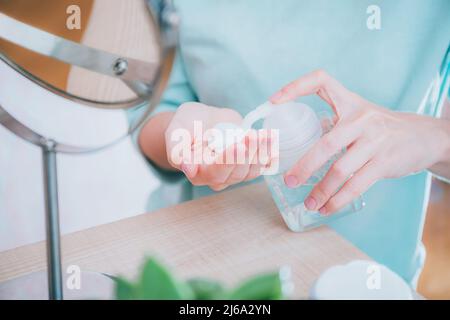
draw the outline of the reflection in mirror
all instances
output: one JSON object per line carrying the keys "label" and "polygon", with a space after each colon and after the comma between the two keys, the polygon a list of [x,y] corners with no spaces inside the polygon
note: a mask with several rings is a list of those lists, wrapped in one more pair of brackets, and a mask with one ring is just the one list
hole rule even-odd
{"label": "reflection in mirror", "polygon": [[[36,49],[42,48],[42,41],[37,41],[40,32],[44,31],[76,43],[129,59],[134,59],[142,65],[134,71],[129,65],[128,73],[137,73],[147,84],[154,80],[161,55],[157,41],[156,30],[145,1],[101,0],[43,0],[39,1],[17,0],[0,0],[0,13],[4,14],[0,23],[4,32],[0,31],[0,51],[10,60],[24,69],[32,75],[55,88],[76,97],[101,102],[98,106],[111,108],[123,106],[122,101],[138,101],[138,95],[147,95],[125,78],[119,78],[77,66],[79,59],[83,60],[81,55],[67,54],[61,59],[62,53],[68,53],[61,49],[61,43],[54,47],[52,54],[56,53],[57,59],[47,57]],[[22,21],[23,33],[29,37],[24,39],[22,44],[11,38],[11,22]],[[91,67],[95,60],[82,61]],[[72,64],[63,61],[67,56]],[[30,26],[38,30],[28,30]],[[100,64],[104,62],[104,58],[99,60]],[[8,17],[16,20],[7,21]],[[17,26],[13,25],[17,34]],[[30,36],[36,32],[35,37]]]}
{"label": "reflection in mirror", "polygon": [[[159,69],[163,60],[160,34],[160,30],[145,0],[45,0],[39,1],[17,0],[0,0],[0,59],[0,69],[3,75],[0,79],[0,103],[3,109],[22,124],[43,136],[58,141],[58,151],[73,152],[98,149],[118,141],[137,127],[147,113],[133,111],[148,104],[154,88],[159,82]],[[27,88],[28,95],[11,97],[8,93],[19,88]],[[125,63],[125,72],[120,72],[121,63]],[[46,89],[59,94],[50,96]],[[77,148],[62,148],[63,144]]]}

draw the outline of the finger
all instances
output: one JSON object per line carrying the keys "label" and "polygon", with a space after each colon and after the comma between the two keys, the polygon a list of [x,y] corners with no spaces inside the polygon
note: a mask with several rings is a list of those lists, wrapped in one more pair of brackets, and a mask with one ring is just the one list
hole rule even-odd
{"label": "finger", "polygon": [[365,165],[350,178],[335,195],[331,197],[319,211],[322,214],[330,214],[339,211],[355,199],[361,196],[373,184],[382,176],[382,167],[373,161],[370,161]]}
{"label": "finger", "polygon": [[209,187],[214,191],[218,192],[222,191],[228,187],[230,185],[224,184],[220,184],[222,185],[213,185]]}
{"label": "finger", "polygon": [[226,184],[230,185],[239,183],[243,181],[247,175],[249,171],[250,166],[248,158],[248,149],[243,143],[235,144],[236,155],[235,160],[237,162],[228,178],[225,182]]}
{"label": "finger", "polygon": [[345,87],[332,77],[322,70],[316,70],[299,78],[285,86],[270,98],[270,102],[277,104],[293,100],[299,97],[314,94],[318,95],[331,106],[335,109],[336,105],[336,100],[346,96],[351,93]]}
{"label": "finger", "polygon": [[273,151],[271,147],[276,147],[276,145],[274,146],[272,142],[277,137],[272,137],[273,133],[272,131],[263,130],[259,130],[257,143],[257,149],[254,155],[252,160],[252,164],[258,164],[261,166],[266,166],[270,163],[272,156]]}
{"label": "finger", "polygon": [[191,149],[194,142],[193,138],[189,131],[183,128],[177,128],[172,130],[167,130],[165,134],[165,139],[167,159],[172,166],[176,168],[181,169],[181,165],[184,163],[192,163],[192,155]]}
{"label": "finger", "polygon": [[189,180],[194,180],[197,175],[199,167],[197,164],[188,164],[183,163],[181,166],[181,169],[186,176]]}
{"label": "finger", "polygon": [[280,161],[280,155],[279,140],[278,131],[270,130],[267,134],[268,138],[267,139],[267,145],[262,148],[258,149],[259,163],[261,164],[260,169],[260,175],[272,175],[277,173],[279,169]]}
{"label": "finger", "polygon": [[[261,163],[261,158],[260,160],[258,155],[259,149],[259,147],[253,149],[249,156],[249,168],[247,174],[244,178],[244,181],[249,181],[254,179],[258,177],[261,173],[261,169],[264,164]],[[266,161],[265,158],[264,161]]]}
{"label": "finger", "polygon": [[190,150],[190,154],[188,155],[183,155],[181,159],[182,163],[179,167],[181,171],[185,174],[189,181],[193,182],[197,179],[197,175],[200,167],[198,163],[196,163],[196,160],[201,152],[201,147],[193,140],[191,143]]}
{"label": "finger", "polygon": [[284,178],[287,186],[293,188],[305,182],[332,157],[355,141],[361,134],[361,130],[359,125],[355,124],[348,125],[343,122],[336,124],[334,129],[320,138],[296,164],[289,170],[285,174]]}
{"label": "finger", "polygon": [[237,165],[232,172],[228,179],[227,179],[225,183],[231,185],[239,183],[244,181],[249,172],[250,168],[250,164],[245,164],[241,165]]}
{"label": "finger", "polygon": [[244,180],[245,181],[249,181],[254,179],[262,175],[267,174],[274,174],[270,172],[277,172],[275,171],[277,170],[272,168],[272,159],[267,163],[259,163],[251,165],[250,168],[249,172],[247,176]]}
{"label": "finger", "polygon": [[263,174],[267,171],[271,164],[272,160],[272,138],[270,134],[267,130],[259,130],[258,133],[257,146],[252,154],[250,170],[245,180],[246,181],[252,180]]}
{"label": "finger", "polygon": [[342,157],[335,162],[322,180],[317,184],[315,186],[309,195],[305,200],[305,205],[308,210],[316,211],[324,205],[338,190],[346,181],[349,177],[363,167],[374,155],[376,148],[370,143],[368,143],[362,139],[359,139],[352,145]]}
{"label": "finger", "polygon": [[[231,146],[221,154],[216,155],[214,162],[211,164],[204,164],[200,166],[200,172],[199,176],[201,176],[201,184],[212,186],[219,186],[227,183],[227,181],[235,168],[236,164],[233,159],[229,159],[234,157],[236,145]],[[229,156],[231,153],[232,157]]]}
{"label": "finger", "polygon": [[257,155],[258,153],[260,140],[263,139],[264,135],[260,135],[261,131],[250,130],[252,131],[248,132],[244,139],[245,149],[245,164],[240,167],[239,172],[235,172],[238,177],[237,179],[226,181],[229,182],[235,183],[249,180],[255,177],[255,175],[258,176],[259,169],[258,162],[257,164],[258,159]]}
{"label": "finger", "polygon": [[[217,170],[214,164],[216,155],[212,154],[211,150],[207,149],[204,145],[202,141],[195,141],[192,146],[191,155],[189,161],[183,162],[181,169],[186,175],[189,180],[192,184],[198,186],[211,184],[209,182],[213,181],[216,183],[222,183],[226,180],[227,176],[226,170],[232,171],[226,164],[222,165],[222,170]],[[215,177],[212,173],[216,173]]]}

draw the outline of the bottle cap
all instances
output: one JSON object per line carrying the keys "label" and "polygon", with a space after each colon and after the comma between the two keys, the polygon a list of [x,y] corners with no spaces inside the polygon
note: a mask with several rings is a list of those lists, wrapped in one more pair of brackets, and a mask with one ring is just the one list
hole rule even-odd
{"label": "bottle cap", "polygon": [[293,102],[283,104],[273,106],[274,111],[269,114],[264,121],[263,127],[266,129],[274,129],[278,130],[279,136],[279,154],[280,164],[278,172],[283,172],[291,168],[307,151],[312,145],[316,141],[322,136],[322,128],[319,120],[312,108],[305,104]]}

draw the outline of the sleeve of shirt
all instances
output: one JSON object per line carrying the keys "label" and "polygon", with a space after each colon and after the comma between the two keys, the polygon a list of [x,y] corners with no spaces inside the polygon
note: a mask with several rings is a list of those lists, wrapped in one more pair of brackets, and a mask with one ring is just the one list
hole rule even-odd
{"label": "sleeve of shirt", "polygon": [[[163,112],[174,111],[184,102],[197,101],[197,98],[188,80],[180,54],[177,52],[167,86],[162,96],[160,103],[150,115],[149,118]],[[150,169],[157,177],[166,182],[173,183],[178,181],[184,177],[182,173],[165,170],[159,167],[147,158],[147,160]],[[148,105],[144,105],[128,112],[127,117],[131,123],[143,115],[147,106]],[[134,145],[141,152],[138,142],[138,139],[142,126],[134,131],[131,136]]]}
{"label": "sleeve of shirt", "polygon": [[190,101],[197,101],[197,98],[188,80],[183,62],[181,57],[179,53],[177,53],[174,62],[170,77],[166,88],[161,99],[160,103],[152,114],[151,117],[159,113],[169,111],[175,111],[182,103]]}
{"label": "sleeve of shirt", "polygon": [[433,103],[434,109],[433,116],[438,117],[447,118],[449,113],[448,107],[448,103],[450,88],[450,46],[449,46],[444,57],[436,82],[433,94],[431,99]]}
{"label": "sleeve of shirt", "polygon": [[[446,54],[443,60],[440,71],[436,80],[434,90],[431,95],[431,99],[433,108],[431,114],[432,116],[445,119],[450,119],[450,45],[447,50]],[[450,179],[438,175],[434,173],[432,173],[436,178],[440,180],[450,184]]]}

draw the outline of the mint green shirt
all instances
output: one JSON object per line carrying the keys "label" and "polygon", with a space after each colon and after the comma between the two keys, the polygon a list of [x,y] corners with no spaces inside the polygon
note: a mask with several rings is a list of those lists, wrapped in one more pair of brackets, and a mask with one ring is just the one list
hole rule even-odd
{"label": "mint green shirt", "polygon": [[[181,104],[188,101],[198,101],[213,106],[233,108],[244,115],[287,83],[315,69],[324,69],[351,90],[371,101],[394,110],[436,115],[439,107],[433,94],[426,98],[427,91],[440,70],[450,39],[450,0],[387,0],[328,0],[181,0],[174,2],[181,17],[179,52],[168,87],[156,112],[175,110]],[[379,181],[364,194],[366,206],[361,213],[345,217],[329,224],[339,233],[374,259],[395,271],[408,281],[414,282],[423,263],[424,255],[421,239],[430,186],[430,174],[422,172],[408,177]],[[179,199],[193,198],[213,192],[206,188],[193,188],[182,178],[178,183],[183,185],[179,194]],[[381,26],[380,30],[370,30],[365,23],[371,14],[366,12],[369,5],[376,5],[380,7]],[[170,191],[158,191],[149,202],[153,208],[170,204],[168,197],[174,195],[172,183]],[[310,97],[302,100],[314,107],[322,108],[324,103],[315,97]],[[442,81],[435,85],[442,88]]]}

